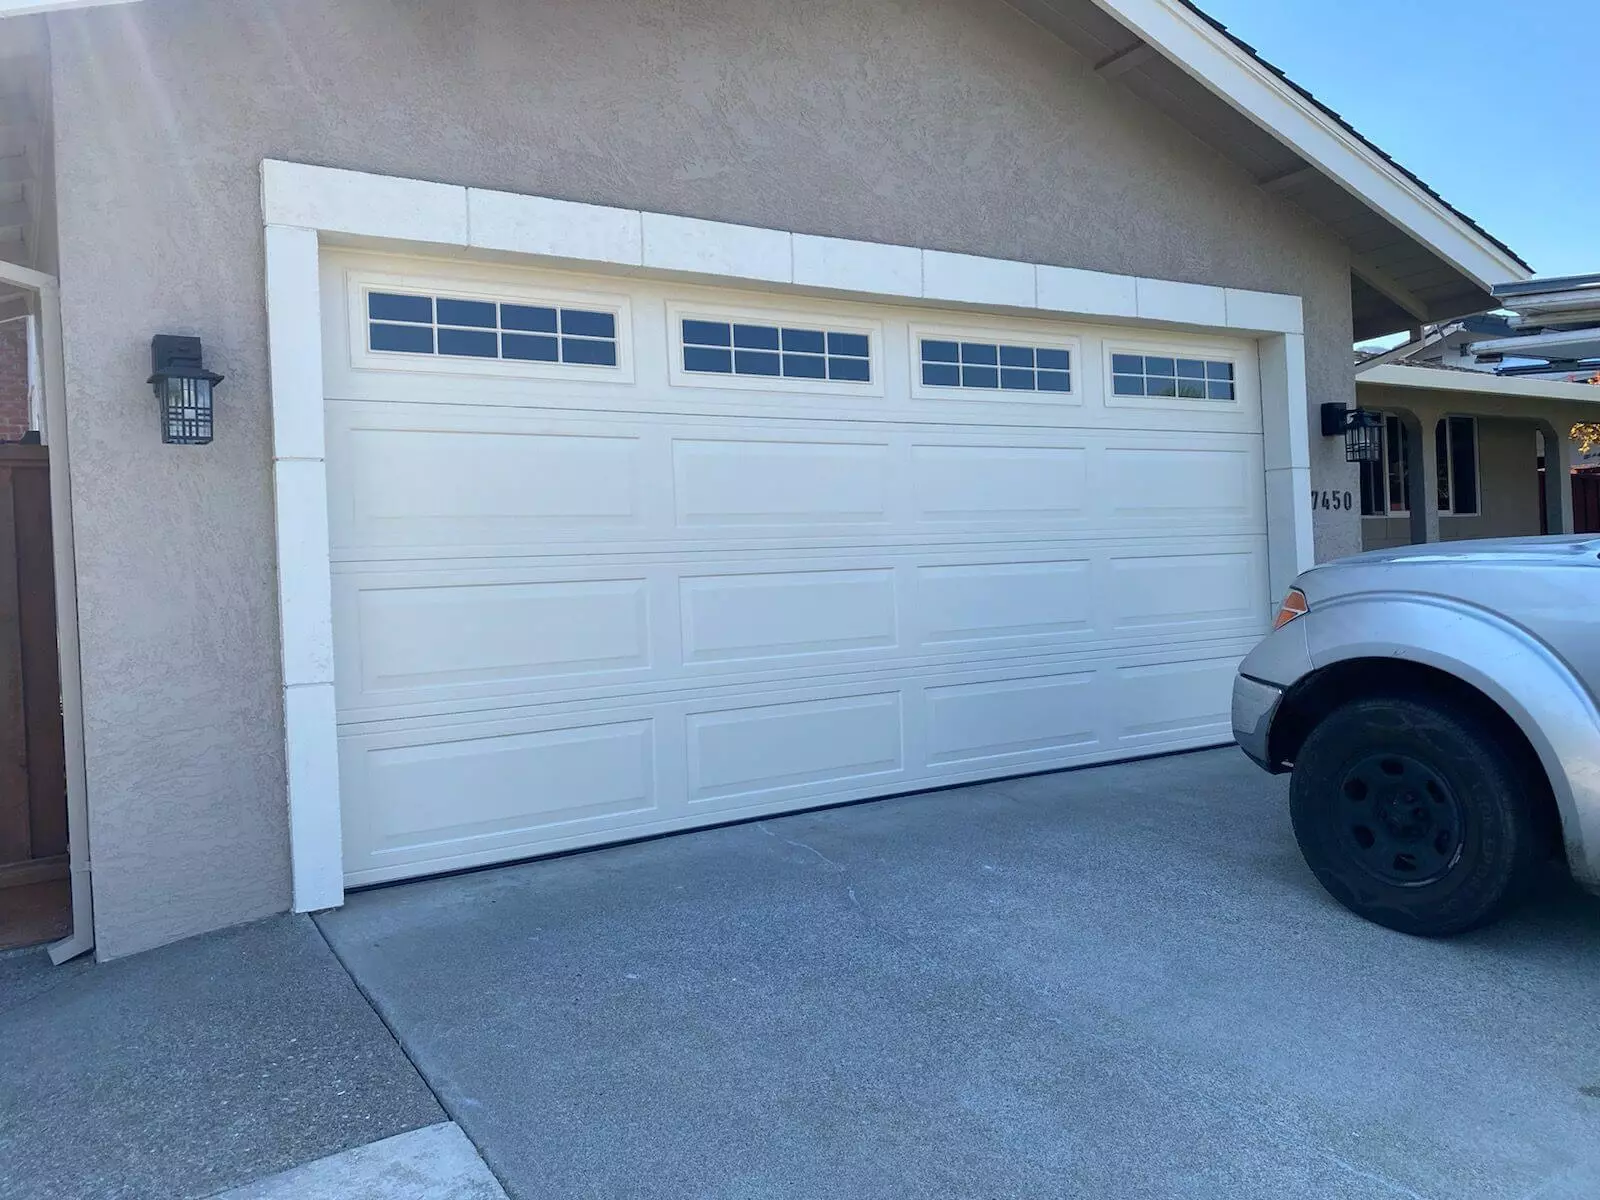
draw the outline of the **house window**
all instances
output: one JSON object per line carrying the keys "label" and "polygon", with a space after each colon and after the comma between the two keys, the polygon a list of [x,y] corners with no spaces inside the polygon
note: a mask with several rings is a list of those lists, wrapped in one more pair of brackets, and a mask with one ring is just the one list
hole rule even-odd
{"label": "house window", "polygon": [[1231,401],[1235,398],[1234,369],[1232,362],[1151,355],[1113,353],[1112,358],[1113,394],[1117,396]]}
{"label": "house window", "polygon": [[1438,480],[1438,509],[1441,514],[1464,516],[1479,514],[1479,477],[1476,418],[1451,416],[1439,419],[1435,428],[1435,445]]}
{"label": "house window", "polygon": [[922,338],[920,342],[920,371],[922,385],[929,387],[1056,393],[1071,393],[1071,351],[1059,348]]}
{"label": "house window", "polygon": [[685,318],[681,322],[681,347],[683,370],[688,373],[859,383],[871,383],[870,335],[863,333],[810,328],[730,322]]}
{"label": "house window", "polygon": [[367,294],[368,346],[374,352],[399,353],[609,368],[618,365],[617,313],[590,309],[505,303],[484,300],[373,291]]}
{"label": "house window", "polygon": [[1409,471],[1410,437],[1408,428],[1395,415],[1386,415],[1380,434],[1382,453],[1379,462],[1362,462],[1360,475],[1362,516],[1406,515],[1411,510],[1411,483]]}

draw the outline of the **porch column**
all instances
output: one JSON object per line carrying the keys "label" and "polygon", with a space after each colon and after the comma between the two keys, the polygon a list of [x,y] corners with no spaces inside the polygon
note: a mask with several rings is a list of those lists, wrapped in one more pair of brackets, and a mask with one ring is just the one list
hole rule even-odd
{"label": "porch column", "polygon": [[1401,412],[1397,414],[1409,432],[1409,452],[1407,458],[1407,469],[1411,484],[1409,535],[1412,544],[1437,543],[1440,539],[1438,500],[1438,471],[1433,430],[1436,417],[1426,412]]}
{"label": "porch column", "polygon": [[1546,529],[1550,535],[1573,533],[1573,502],[1572,471],[1576,463],[1576,449],[1569,430],[1557,428],[1549,421],[1538,421],[1537,425],[1544,441],[1545,483],[1544,496],[1546,520]]}

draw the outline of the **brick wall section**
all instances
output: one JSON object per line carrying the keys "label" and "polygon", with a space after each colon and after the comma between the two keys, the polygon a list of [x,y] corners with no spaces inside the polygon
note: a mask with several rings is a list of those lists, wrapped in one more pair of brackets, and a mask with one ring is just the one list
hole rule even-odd
{"label": "brick wall section", "polygon": [[17,441],[29,430],[27,322],[23,320],[0,321],[0,441]]}

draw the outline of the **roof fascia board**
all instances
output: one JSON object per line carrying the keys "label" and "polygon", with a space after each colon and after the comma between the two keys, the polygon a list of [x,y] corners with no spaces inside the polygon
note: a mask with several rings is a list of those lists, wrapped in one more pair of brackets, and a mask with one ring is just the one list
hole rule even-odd
{"label": "roof fascia board", "polygon": [[1479,341],[1472,344],[1476,353],[1501,353],[1519,357],[1547,357],[1536,352],[1543,350],[1557,350],[1567,347],[1600,341],[1600,328],[1592,326],[1584,329]]}
{"label": "roof fascia board", "polygon": [[1095,4],[1235,108],[1482,287],[1528,279],[1532,273],[1461,220],[1244,53],[1225,36],[1177,0],[1094,0]]}
{"label": "roof fascia board", "polygon": [[1515,398],[1562,400],[1600,404],[1600,385],[1540,379],[1505,377],[1486,372],[1442,371],[1392,364],[1357,369],[1356,383],[1422,390],[1489,394]]}

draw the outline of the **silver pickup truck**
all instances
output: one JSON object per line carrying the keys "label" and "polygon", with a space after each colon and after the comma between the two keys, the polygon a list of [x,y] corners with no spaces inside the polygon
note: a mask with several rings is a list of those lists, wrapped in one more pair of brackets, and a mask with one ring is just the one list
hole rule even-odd
{"label": "silver pickup truck", "polygon": [[1318,566],[1298,577],[1283,603],[1274,630],[1243,661],[1234,687],[1233,724],[1240,748],[1269,772],[1291,771],[1290,807],[1296,837],[1310,869],[1334,898],[1373,921],[1410,933],[1442,937],[1487,924],[1514,903],[1537,872],[1562,855],[1579,884],[1600,891],[1600,539],[1563,537],[1432,544],[1371,553]]}

